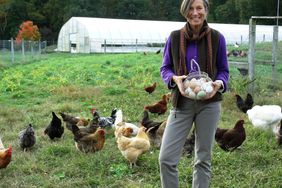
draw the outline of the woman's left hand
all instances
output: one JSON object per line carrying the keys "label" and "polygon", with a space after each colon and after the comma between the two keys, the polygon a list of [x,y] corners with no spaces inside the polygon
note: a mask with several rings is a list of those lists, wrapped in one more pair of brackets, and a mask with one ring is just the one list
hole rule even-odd
{"label": "woman's left hand", "polygon": [[204,99],[209,99],[213,97],[218,91],[221,87],[222,85],[222,83],[218,81],[214,81],[212,84],[213,86],[213,90],[209,95],[207,98]]}

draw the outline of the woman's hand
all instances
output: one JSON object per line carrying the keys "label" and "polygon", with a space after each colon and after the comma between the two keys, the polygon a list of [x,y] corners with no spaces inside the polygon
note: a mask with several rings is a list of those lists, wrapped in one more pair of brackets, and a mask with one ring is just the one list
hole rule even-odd
{"label": "woman's hand", "polygon": [[217,81],[213,82],[212,81],[213,90],[209,95],[207,98],[204,99],[209,99],[213,97],[218,91],[221,87],[222,85],[222,83]]}
{"label": "woman's hand", "polygon": [[182,95],[185,95],[185,93],[183,81],[187,76],[185,75],[181,75],[183,76],[173,76],[173,78],[172,78],[176,85],[177,85],[179,90]]}

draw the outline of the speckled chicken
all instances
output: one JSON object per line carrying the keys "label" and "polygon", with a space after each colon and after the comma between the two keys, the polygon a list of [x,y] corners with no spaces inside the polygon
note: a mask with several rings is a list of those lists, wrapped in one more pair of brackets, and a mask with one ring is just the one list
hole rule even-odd
{"label": "speckled chicken", "polygon": [[32,124],[29,124],[25,130],[20,131],[18,136],[19,142],[20,147],[25,151],[28,149],[29,149],[34,146],[36,142],[36,138],[34,128],[33,130]]}
{"label": "speckled chicken", "polygon": [[64,126],[63,128],[61,119],[58,118],[54,112],[52,112],[52,119],[47,128],[45,129],[44,134],[49,136],[49,137],[52,141],[55,138],[61,138],[62,134],[63,136],[64,130]]}
{"label": "speckled chicken", "polygon": [[234,128],[229,129],[225,129],[217,128],[215,136],[215,139],[220,148],[221,148],[226,151],[233,151],[240,146],[241,146],[244,141],[245,141],[246,137],[245,129],[243,125],[244,125],[244,120],[241,120],[237,121],[234,127]]}

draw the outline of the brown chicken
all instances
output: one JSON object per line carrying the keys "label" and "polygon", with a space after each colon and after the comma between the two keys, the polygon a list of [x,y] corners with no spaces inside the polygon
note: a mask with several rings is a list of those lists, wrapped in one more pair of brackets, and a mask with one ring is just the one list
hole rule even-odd
{"label": "brown chicken", "polygon": [[129,161],[131,167],[134,165],[136,165],[136,162],[139,156],[144,153],[150,149],[150,142],[148,137],[146,133],[145,132],[145,127],[140,127],[138,132],[136,136],[131,138],[126,138],[128,137],[123,136],[121,132],[117,135],[117,142],[118,148],[121,152],[124,157]]}
{"label": "brown chicken", "polygon": [[8,166],[11,161],[12,155],[12,148],[10,145],[9,148],[5,149],[1,139],[0,137],[0,169],[5,168]]}
{"label": "brown chicken", "polygon": [[61,118],[62,116],[64,123],[65,121],[66,127],[66,128],[70,130],[71,132],[72,126],[73,124],[79,126],[87,126],[89,122],[89,121],[84,118],[79,117],[75,117],[71,115],[70,115],[60,112]]}
{"label": "brown chicken", "polygon": [[217,128],[215,136],[215,139],[219,146],[221,148],[226,151],[233,151],[240,146],[241,146],[244,141],[245,141],[246,137],[245,129],[243,125],[244,125],[244,120],[241,120],[237,121],[233,129],[223,129]]}
{"label": "brown chicken", "polygon": [[158,83],[154,82],[153,85],[147,86],[144,87],[144,90],[148,93],[150,94],[154,92],[156,88],[157,84]]}
{"label": "brown chicken", "polygon": [[167,110],[167,106],[170,96],[171,95],[167,94],[162,96],[162,100],[161,100],[157,102],[152,105],[148,105],[144,107],[144,109],[149,111],[149,112],[158,114],[159,115],[164,114]]}
{"label": "brown chicken", "polygon": [[95,152],[100,150],[104,147],[105,139],[105,130],[101,128],[99,128],[93,133],[82,132],[77,126],[73,124],[72,127],[72,131],[74,135],[75,144],[77,149],[85,153],[91,152]]}

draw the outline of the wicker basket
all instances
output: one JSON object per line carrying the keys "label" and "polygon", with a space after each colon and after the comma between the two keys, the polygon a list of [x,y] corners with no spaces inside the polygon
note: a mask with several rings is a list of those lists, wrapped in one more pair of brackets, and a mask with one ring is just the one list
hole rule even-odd
{"label": "wicker basket", "polygon": [[[206,72],[200,71],[200,68],[197,62],[193,59],[191,61],[191,71],[193,71],[189,73],[187,77],[183,82],[185,91],[185,97],[187,97],[191,99],[200,100],[204,100],[210,97],[210,95],[214,89],[212,84],[212,80],[211,79]],[[198,70],[194,70],[193,68],[193,64],[194,64],[197,66]]]}

